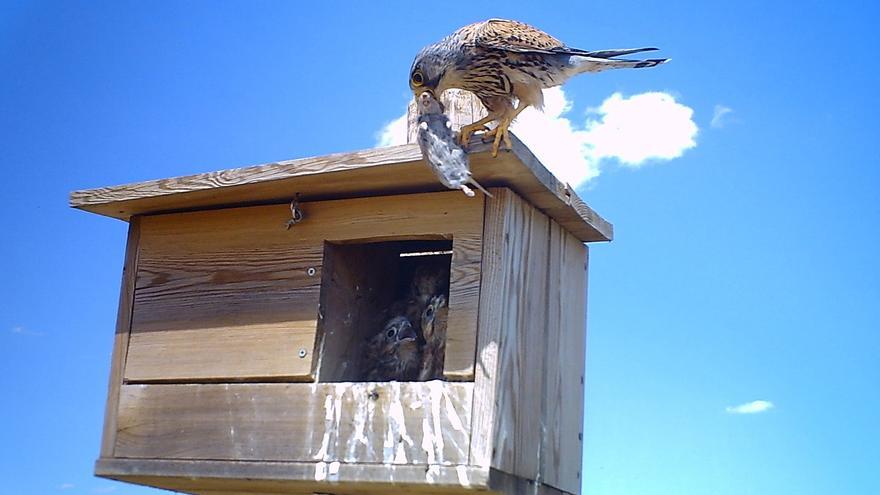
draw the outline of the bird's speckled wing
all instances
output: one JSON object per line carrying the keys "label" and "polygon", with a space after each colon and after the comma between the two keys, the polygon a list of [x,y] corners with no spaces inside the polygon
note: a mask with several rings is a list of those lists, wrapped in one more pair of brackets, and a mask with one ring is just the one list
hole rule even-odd
{"label": "bird's speckled wing", "polygon": [[576,55],[608,59],[614,57],[649,51],[656,51],[656,47],[646,47],[627,49],[616,49],[592,51],[569,47],[554,37],[541,30],[522,22],[500,19],[492,19],[466,26],[457,31],[464,43],[480,47],[513,52]]}
{"label": "bird's speckled wing", "polygon": [[464,43],[487,48],[502,50],[522,52],[555,52],[566,47],[561,41],[542,31],[530,25],[516,21],[497,19],[491,19],[486,21],[469,25],[460,30],[461,36]]}

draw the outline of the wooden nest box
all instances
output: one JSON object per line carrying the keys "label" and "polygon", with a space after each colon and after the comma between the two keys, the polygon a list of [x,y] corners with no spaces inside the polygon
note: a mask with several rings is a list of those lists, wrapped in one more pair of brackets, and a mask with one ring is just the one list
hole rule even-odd
{"label": "wooden nest box", "polygon": [[[422,161],[417,146],[412,144],[71,193],[73,207],[129,221],[129,230],[98,476],[194,494],[271,493],[458,493],[474,491],[549,493],[580,493],[587,250],[584,242],[611,240],[611,226],[552,176],[516,138],[512,150],[492,159],[487,145],[475,145],[471,156],[474,175],[495,197],[469,197],[443,188]],[[449,270],[446,351],[441,380],[365,382],[364,341],[379,331],[389,307],[417,268],[428,262]],[[288,229],[290,202],[297,192],[303,219]]]}

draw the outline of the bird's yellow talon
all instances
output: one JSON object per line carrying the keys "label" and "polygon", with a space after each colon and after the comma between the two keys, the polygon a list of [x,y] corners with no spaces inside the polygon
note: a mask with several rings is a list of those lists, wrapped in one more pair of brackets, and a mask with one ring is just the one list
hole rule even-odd
{"label": "bird's yellow talon", "polygon": [[500,122],[498,126],[485,135],[492,135],[494,138],[492,149],[492,156],[497,158],[498,151],[503,140],[508,150],[512,148],[512,143],[510,138],[508,129],[512,121],[511,119],[505,119]]}
{"label": "bird's yellow talon", "polygon": [[483,124],[478,122],[476,123],[464,126],[461,128],[459,138],[459,144],[464,147],[469,143],[470,139],[474,132],[482,130],[486,130],[488,128]]}

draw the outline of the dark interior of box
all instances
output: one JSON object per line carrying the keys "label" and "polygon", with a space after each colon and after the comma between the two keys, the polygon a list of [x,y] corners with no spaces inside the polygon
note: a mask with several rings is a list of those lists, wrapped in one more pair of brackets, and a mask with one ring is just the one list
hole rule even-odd
{"label": "dark interior of box", "polygon": [[[318,330],[316,346],[316,381],[324,382],[363,381],[370,363],[365,362],[365,345],[370,338],[380,332],[389,316],[389,308],[409,291],[413,275],[420,265],[430,265],[449,273],[451,259],[452,239],[418,239],[381,242],[342,243],[325,243]],[[448,281],[445,295],[448,301]]]}

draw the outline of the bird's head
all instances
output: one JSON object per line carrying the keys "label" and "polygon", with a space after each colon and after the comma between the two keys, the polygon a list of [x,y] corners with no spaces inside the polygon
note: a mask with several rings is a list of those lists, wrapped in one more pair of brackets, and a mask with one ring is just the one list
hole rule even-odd
{"label": "bird's head", "polygon": [[383,339],[386,343],[386,345],[393,346],[404,344],[416,343],[417,335],[409,319],[404,316],[396,316],[388,321],[383,328],[382,335]]}
{"label": "bird's head", "polygon": [[412,65],[409,78],[409,85],[416,98],[423,92],[430,91],[437,100],[447,87],[446,74],[453,64],[449,52],[445,47],[445,43],[441,42],[424,48],[417,54]]}

